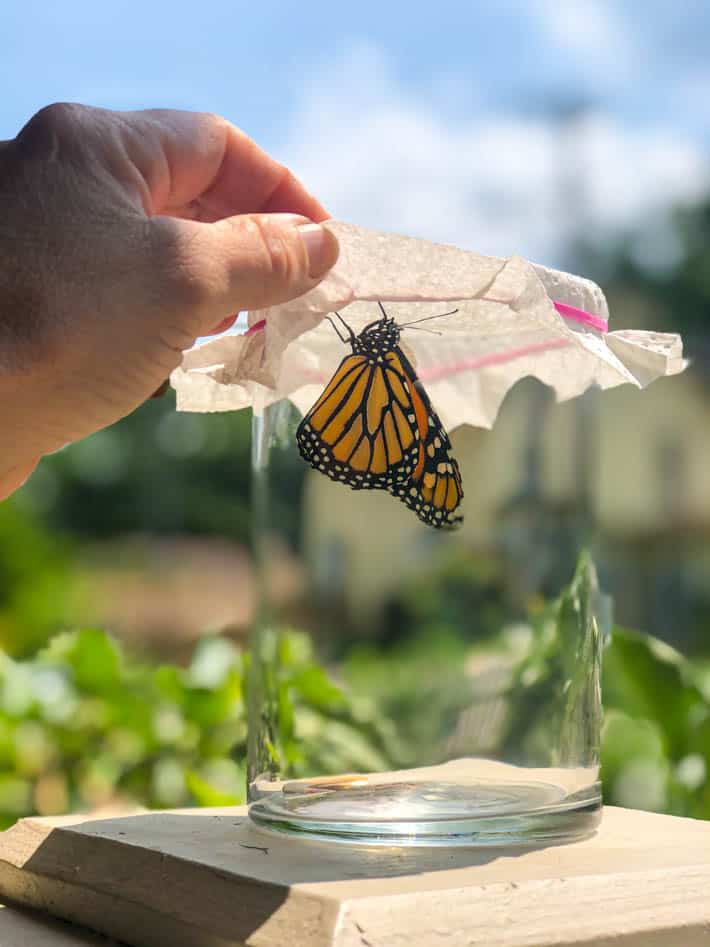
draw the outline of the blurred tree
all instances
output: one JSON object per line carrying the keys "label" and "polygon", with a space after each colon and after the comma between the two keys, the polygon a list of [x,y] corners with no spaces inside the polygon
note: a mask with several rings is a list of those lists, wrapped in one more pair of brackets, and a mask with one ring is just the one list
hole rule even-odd
{"label": "blurred tree", "polygon": [[10,502],[0,503],[0,647],[12,654],[23,655],[32,652],[62,625],[70,611],[77,592],[72,575],[73,542],[61,535],[49,533],[37,519]]}
{"label": "blurred tree", "polygon": [[697,205],[683,207],[661,217],[648,221],[646,227],[617,240],[579,245],[577,254],[586,273],[603,284],[611,299],[622,297],[634,308],[643,309],[645,327],[665,331],[675,331],[685,334],[692,355],[710,354],[710,197]]}
{"label": "blurred tree", "polygon": [[120,422],[46,458],[16,499],[19,506],[41,515],[48,527],[87,537],[109,537],[132,531],[160,533],[205,533],[247,542],[249,533],[250,411],[207,414],[176,413],[173,393],[148,402]]}

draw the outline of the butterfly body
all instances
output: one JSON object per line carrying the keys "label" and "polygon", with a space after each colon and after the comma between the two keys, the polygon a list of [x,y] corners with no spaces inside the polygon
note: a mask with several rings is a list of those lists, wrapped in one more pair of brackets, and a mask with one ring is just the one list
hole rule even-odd
{"label": "butterfly body", "polygon": [[424,522],[437,528],[457,526],[463,518],[454,515],[463,495],[461,476],[457,462],[450,454],[450,441],[415,371],[399,345],[401,328],[383,309],[383,317],[369,324],[356,336],[348,326],[351,354],[346,355],[318,400],[299,425],[296,436],[300,454],[313,468],[354,489],[383,489],[405,503]]}

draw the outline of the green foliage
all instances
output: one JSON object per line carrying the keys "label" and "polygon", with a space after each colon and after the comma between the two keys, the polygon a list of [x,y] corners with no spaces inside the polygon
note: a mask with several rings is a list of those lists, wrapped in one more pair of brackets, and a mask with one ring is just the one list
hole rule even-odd
{"label": "green foliage", "polygon": [[60,626],[78,593],[72,577],[72,553],[75,545],[67,538],[51,534],[39,525],[33,517],[8,501],[0,505],[0,648],[17,655],[32,653]]}
{"label": "green foliage", "polygon": [[[440,758],[443,744],[461,754],[499,752],[508,760],[526,765],[530,760],[552,766],[565,765],[571,760],[578,764],[597,758],[601,708],[598,678],[588,672],[597,665],[601,639],[596,614],[601,604],[594,567],[587,555],[582,556],[573,579],[558,598],[530,616],[529,621],[484,634],[482,642],[472,646],[460,633],[458,620],[449,627],[441,623],[438,630],[426,625],[413,639],[385,652],[371,647],[355,647],[345,663],[346,678],[356,692],[374,695],[386,717],[395,723],[399,740],[395,757],[398,765],[411,766]],[[461,720],[467,721],[460,742],[456,745],[456,728]]]}
{"label": "green foliage", "polygon": [[504,622],[509,608],[499,563],[491,557],[465,553],[459,549],[441,556],[432,551],[430,568],[423,574],[404,582],[396,595],[392,596],[386,605],[379,640],[385,644],[396,644],[406,630],[406,638],[411,639],[413,628],[415,637],[434,638],[441,643],[445,654],[452,642],[448,639],[478,640],[497,634]]}
{"label": "green foliage", "polygon": [[457,636],[440,631],[419,635],[407,642],[400,642],[386,651],[367,645],[357,646],[351,650],[343,665],[343,674],[352,692],[372,698],[397,737],[388,743],[392,768],[401,767],[405,768],[437,761],[437,754],[440,750],[442,733],[453,733],[458,718],[471,702],[471,682],[466,673],[466,646]]}
{"label": "green foliage", "polygon": [[255,652],[249,657],[252,664],[249,680],[250,698],[255,701],[262,716],[261,744],[254,747],[259,773],[268,773],[274,778],[285,776],[296,778],[317,773],[336,773],[387,769],[395,758],[399,735],[388,721],[385,711],[373,692],[358,697],[336,684],[323,668],[316,663],[310,638],[305,633],[263,629]]}
{"label": "green foliage", "polygon": [[48,528],[79,536],[112,537],[128,532],[213,534],[245,542],[249,536],[250,411],[204,414],[176,413],[174,395],[171,391],[165,397],[149,401],[120,422],[46,458],[14,500],[22,509],[41,515]]}
{"label": "green foliage", "polygon": [[604,646],[602,691],[604,702],[601,755],[605,799],[608,803],[710,819],[710,666],[686,658],[657,638],[616,627],[609,635],[610,603],[599,593],[593,563],[583,554],[571,583],[556,600],[532,612],[527,621],[501,629],[497,635],[466,651],[460,639],[451,633],[425,636],[391,650],[356,648],[344,667],[347,680],[356,692],[372,693],[398,735],[395,765],[410,765],[433,758],[442,735],[455,733],[456,721],[466,714],[498,719],[494,743],[508,760],[546,759],[550,765],[564,765],[567,759],[591,761],[599,751],[594,738],[600,724],[599,681],[589,675],[591,653]]}
{"label": "green foliage", "polygon": [[691,661],[658,639],[617,627],[604,658],[604,697],[606,712],[602,749],[603,772],[607,798],[616,804],[650,809],[699,818],[710,818],[710,678],[702,664]]}
{"label": "green foliage", "polygon": [[[155,807],[196,804],[206,806],[239,804],[245,799],[246,714],[245,679],[248,660],[230,641],[219,637],[204,639],[196,648],[189,667],[152,666],[129,659],[111,636],[95,628],[60,634],[32,659],[20,662],[0,653],[0,824],[7,825],[17,817],[36,811],[46,814],[97,807],[123,799]],[[274,655],[269,667],[279,704],[278,741],[276,748],[294,774],[380,768],[388,763],[392,735],[373,700],[349,698],[314,661],[308,636],[283,631],[274,636]]]}
{"label": "green foliage", "polygon": [[[224,637],[203,639],[186,668],[131,659],[106,632],[89,628],[57,635],[39,652],[32,642],[43,642],[72,593],[66,564],[70,543],[50,538],[9,503],[0,509],[0,554],[0,627],[6,646],[0,653],[0,823],[5,825],[21,815],[87,809],[125,798],[148,806],[221,805],[243,802],[246,789],[246,685],[268,719],[263,749],[266,769],[297,777],[309,774],[407,767],[440,759],[443,734],[452,753],[461,728],[467,752],[487,753],[498,747],[509,760],[546,759],[553,766],[596,754],[599,682],[587,673],[606,635],[608,605],[598,591],[593,564],[583,556],[571,583],[553,603],[538,603],[525,622],[501,627],[502,606],[494,575],[482,573],[465,606],[437,607],[442,598],[453,599],[472,579],[470,565],[444,563],[438,579],[413,591],[409,604],[410,638],[352,647],[334,669],[325,670],[317,661],[308,635],[278,628],[263,636],[256,657],[242,653]],[[685,658],[661,641],[617,627],[605,647],[603,681],[605,713],[601,751],[606,799],[614,803],[710,819],[710,666]],[[478,747],[472,741],[471,719],[484,719]],[[24,640],[24,657],[8,650]],[[477,604],[485,621],[478,629]],[[462,615],[467,615],[472,627],[462,627]]]}
{"label": "green foliage", "polygon": [[31,811],[52,812],[93,807],[127,797],[151,806],[176,805],[218,798],[242,801],[244,793],[243,755],[246,736],[241,655],[226,640],[208,639],[199,644],[189,668],[151,667],[128,660],[112,637],[97,629],[63,633],[32,659],[20,662],[3,655],[0,667],[0,813],[4,822]]}
{"label": "green foliage", "polygon": [[523,761],[529,756],[553,766],[590,765],[599,755],[598,734],[601,722],[601,698],[599,677],[600,653],[605,628],[608,605],[599,590],[596,570],[588,553],[582,552],[573,578],[556,599],[529,616],[529,634],[526,647],[519,652],[506,694],[509,704],[507,731],[503,742],[507,756]]}

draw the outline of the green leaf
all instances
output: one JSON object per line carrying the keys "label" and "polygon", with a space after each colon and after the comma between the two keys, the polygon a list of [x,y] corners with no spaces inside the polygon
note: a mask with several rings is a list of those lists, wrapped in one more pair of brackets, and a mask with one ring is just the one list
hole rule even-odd
{"label": "green leaf", "polygon": [[336,686],[328,677],[324,669],[314,665],[294,674],[291,680],[291,686],[297,692],[299,697],[313,707],[322,708],[342,708],[345,703],[345,697],[341,689]]}
{"label": "green leaf", "polygon": [[603,731],[603,763],[605,774],[608,778],[615,778],[619,770],[631,759],[641,757],[659,761],[665,759],[664,738],[662,730],[654,721],[636,718],[617,710],[611,710],[606,713]]}
{"label": "green leaf", "polygon": [[77,687],[88,692],[98,693],[113,688],[119,683],[121,676],[121,656],[116,642],[106,633],[98,629],[87,628],[79,631],[66,632],[55,637],[40,656],[45,662],[64,664],[70,669]]}
{"label": "green leaf", "polygon": [[598,673],[602,638],[597,619],[601,604],[596,571],[590,555],[582,551],[572,580],[556,599],[531,619],[532,639],[513,668],[512,681],[507,693],[508,707],[507,734],[502,742],[505,755],[523,762],[529,759],[546,760],[548,765],[595,765],[599,752],[598,734],[601,720],[600,683]]}
{"label": "green leaf", "polygon": [[695,682],[692,664],[673,648],[653,637],[625,629],[615,627],[610,645],[604,654],[603,687],[605,708],[619,709],[634,717],[655,721],[663,737],[665,752],[673,759],[678,760],[688,752],[694,724],[702,719],[707,711],[707,701]]}
{"label": "green leaf", "polygon": [[243,802],[243,797],[237,794],[224,792],[212,786],[193,770],[188,770],[185,775],[186,786],[198,805],[208,807],[217,807],[239,805]]}
{"label": "green leaf", "polygon": [[671,768],[664,749],[664,736],[660,727],[654,721],[634,718],[617,711],[610,711],[606,717],[603,734],[602,775],[607,801],[624,807],[660,811],[666,805],[670,789]]}

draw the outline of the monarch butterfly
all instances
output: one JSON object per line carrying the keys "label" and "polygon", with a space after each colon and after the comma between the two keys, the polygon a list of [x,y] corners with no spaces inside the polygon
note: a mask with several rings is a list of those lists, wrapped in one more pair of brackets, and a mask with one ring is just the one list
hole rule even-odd
{"label": "monarch butterfly", "polygon": [[298,427],[296,437],[301,457],[315,469],[354,489],[384,489],[403,502],[425,523],[436,528],[453,528],[462,522],[462,517],[454,515],[463,497],[462,481],[458,463],[450,454],[451,446],[448,436],[411,364],[399,346],[401,327],[378,302],[383,317],[370,323],[357,335],[339,314],[335,312],[349,334],[344,338],[333,320],[328,317],[341,340],[350,345],[353,353],[345,356],[324,391]]}

